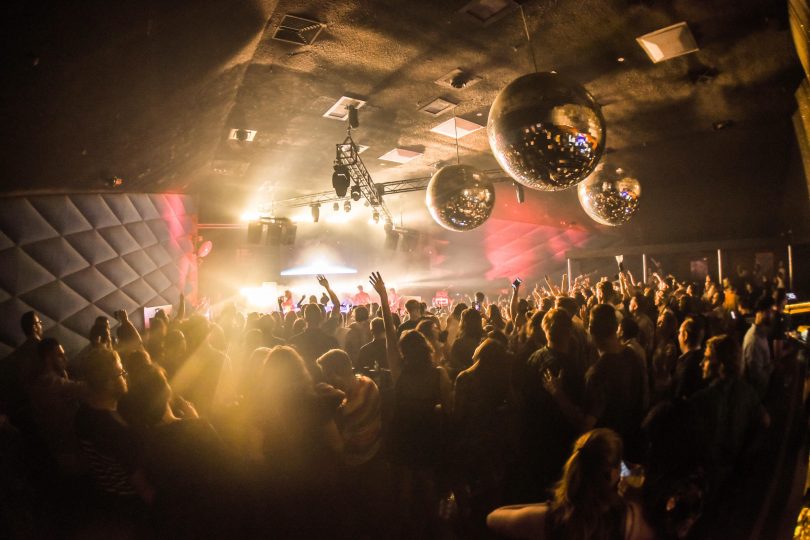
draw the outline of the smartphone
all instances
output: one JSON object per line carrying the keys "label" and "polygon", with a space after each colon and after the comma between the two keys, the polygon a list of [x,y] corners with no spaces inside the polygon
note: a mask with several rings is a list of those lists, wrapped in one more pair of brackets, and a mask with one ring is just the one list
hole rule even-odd
{"label": "smartphone", "polygon": [[622,460],[620,464],[620,476],[623,478],[630,476],[631,472],[624,461]]}
{"label": "smartphone", "polygon": [[786,292],[786,299],[789,300],[796,300],[797,298],[796,294],[792,292],[788,292],[787,294]]}

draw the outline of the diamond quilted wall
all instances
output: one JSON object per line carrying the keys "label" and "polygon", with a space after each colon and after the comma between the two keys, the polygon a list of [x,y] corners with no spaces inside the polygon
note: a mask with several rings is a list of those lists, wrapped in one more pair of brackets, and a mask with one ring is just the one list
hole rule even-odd
{"label": "diamond quilted wall", "polygon": [[58,338],[69,354],[77,352],[87,344],[86,336],[96,317],[104,314],[114,324],[113,312],[123,308],[137,327],[142,327],[144,306],[177,304],[181,292],[195,292],[197,279],[194,240],[196,236],[195,207],[191,196],[171,194],[76,194],[71,195],[14,197],[0,198],[0,359],[25,339],[18,324],[21,314],[29,310],[36,310],[42,318],[46,336]]}

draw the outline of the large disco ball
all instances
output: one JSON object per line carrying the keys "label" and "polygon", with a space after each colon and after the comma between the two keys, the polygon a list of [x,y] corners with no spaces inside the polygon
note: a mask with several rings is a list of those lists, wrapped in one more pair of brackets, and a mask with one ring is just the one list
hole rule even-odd
{"label": "large disco ball", "polygon": [[495,202],[495,190],[493,184],[482,173],[472,166],[464,165],[450,165],[442,168],[433,175],[428,184],[426,191],[426,204],[433,219],[444,228],[454,231],[468,231],[474,229],[484,223],[491,215]]}
{"label": "large disco ball", "polygon": [[578,197],[581,205],[590,218],[601,224],[611,226],[617,226],[629,222],[637,212],[641,193],[641,187],[639,181],[625,173],[622,169],[604,169],[600,168],[590,177],[578,185]]}
{"label": "large disco ball", "polygon": [[500,92],[493,103],[489,115],[487,129],[490,146],[496,158],[505,171],[518,182],[528,187],[545,191],[555,191],[569,188],[587,177],[594,169],[603,154],[606,143],[606,126],[600,107],[589,93],[580,85],[555,73],[532,73],[516,79]]}

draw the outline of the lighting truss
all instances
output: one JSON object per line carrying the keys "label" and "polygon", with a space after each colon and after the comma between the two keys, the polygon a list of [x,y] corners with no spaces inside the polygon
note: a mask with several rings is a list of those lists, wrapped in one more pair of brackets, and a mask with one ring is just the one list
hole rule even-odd
{"label": "lighting truss", "polygon": [[335,165],[342,165],[347,168],[351,182],[360,188],[361,196],[364,199],[374,208],[378,210],[386,222],[392,222],[393,218],[375,184],[359,155],[357,146],[352,139],[350,133],[342,143],[336,144],[336,152]]}

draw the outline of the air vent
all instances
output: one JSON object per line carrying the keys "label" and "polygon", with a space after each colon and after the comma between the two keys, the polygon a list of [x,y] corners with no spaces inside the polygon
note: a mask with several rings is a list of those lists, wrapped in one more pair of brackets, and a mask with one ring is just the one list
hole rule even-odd
{"label": "air vent", "polygon": [[440,86],[456,90],[467,88],[479,82],[482,78],[473,75],[458,68],[457,68],[433,82]]}
{"label": "air vent", "polygon": [[449,110],[457,104],[442,98],[436,98],[418,110],[435,117],[440,115]]}
{"label": "air vent", "polygon": [[366,101],[361,100],[345,96],[342,96],[322,117],[343,121],[347,120],[349,115],[348,108],[351,105],[358,109],[365,105]]}
{"label": "air vent", "polygon": [[691,32],[686,22],[681,22],[670,26],[639,37],[638,36],[637,41],[654,63],[658,63],[667,60],[683,55],[698,51],[699,49]]}
{"label": "air vent", "polygon": [[378,158],[378,159],[403,164],[423,155],[422,153],[401,148],[395,148]]}
{"label": "air vent", "polygon": [[229,133],[228,139],[243,142],[253,142],[257,133],[257,130],[251,130],[236,128],[232,128]]}
{"label": "air vent", "polygon": [[459,13],[463,14],[469,19],[483,26],[487,26],[495,22],[519,7],[519,4],[513,0],[473,0],[459,10]]}
{"label": "air vent", "polygon": [[483,128],[484,126],[475,123],[461,118],[451,118],[446,121],[432,128],[431,131],[452,138],[461,138]]}
{"label": "air vent", "polygon": [[324,26],[319,22],[287,14],[283,18],[273,36],[274,39],[298,45],[311,45],[317,38]]}

